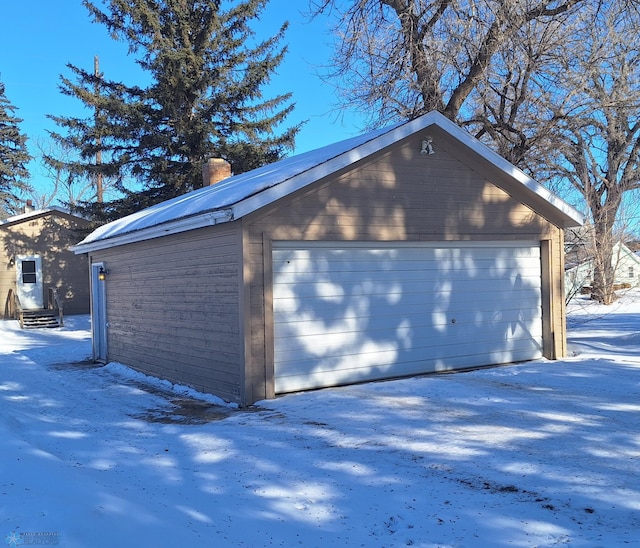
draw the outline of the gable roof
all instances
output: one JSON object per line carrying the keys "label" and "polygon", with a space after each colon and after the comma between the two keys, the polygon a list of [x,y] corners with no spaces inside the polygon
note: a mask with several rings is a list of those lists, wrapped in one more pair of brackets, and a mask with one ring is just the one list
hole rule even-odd
{"label": "gable roof", "polygon": [[27,221],[35,219],[50,214],[52,214],[70,219],[72,218],[86,222],[86,219],[69,213],[58,206],[50,206],[48,208],[30,211],[9,217],[3,220],[0,220],[0,228],[21,223]]}
{"label": "gable roof", "polygon": [[582,224],[582,215],[573,208],[441,114],[434,111],[410,121],[380,129],[321,148],[284,159],[248,172],[230,177],[212,186],[208,186],[153,206],[99,227],[73,248],[77,254],[135,242],[238,219],[388,147],[403,139],[428,128],[458,143],[465,151],[467,164],[469,153],[501,178],[504,186],[517,188],[518,198],[538,212],[539,207],[546,209],[546,217],[555,224],[562,227]]}

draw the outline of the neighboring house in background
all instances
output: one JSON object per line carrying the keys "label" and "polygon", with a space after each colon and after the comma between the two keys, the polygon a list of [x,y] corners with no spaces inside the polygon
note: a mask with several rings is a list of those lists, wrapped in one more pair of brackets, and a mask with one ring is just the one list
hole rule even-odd
{"label": "neighboring house in background", "polygon": [[244,405],[285,392],[366,381],[566,355],[566,342],[563,285],[563,228],[582,224],[582,215],[442,115],[432,112],[412,121],[363,135],[232,177],[100,227],[73,249],[90,255],[94,355],[97,360],[121,362],[143,372],[189,386]]}
{"label": "neighboring house in background", "polygon": [[[567,252],[565,276],[565,294],[568,296],[577,294],[584,288],[590,287],[593,282],[594,262],[593,258],[586,248],[580,251],[574,247],[571,252]],[[629,249],[624,243],[618,242],[613,246],[612,265],[614,272],[614,285],[629,287],[636,287],[640,285],[640,257]]]}
{"label": "neighboring house in background", "polygon": [[90,307],[88,266],[87,257],[75,255],[69,248],[82,236],[80,230],[87,227],[88,223],[85,219],[69,214],[55,207],[34,211],[28,204],[25,213],[8,218],[0,222],[0,294],[4,308],[3,318],[7,318],[13,304],[9,302],[10,295],[17,294],[23,309],[29,311],[45,309],[49,306],[49,288],[55,289],[62,302],[65,314],[89,313]]}

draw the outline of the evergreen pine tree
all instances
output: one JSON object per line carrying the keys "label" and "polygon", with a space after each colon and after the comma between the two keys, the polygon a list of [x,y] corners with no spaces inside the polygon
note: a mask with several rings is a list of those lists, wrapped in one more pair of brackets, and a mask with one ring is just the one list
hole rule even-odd
{"label": "evergreen pine tree", "polygon": [[19,194],[31,189],[28,184],[29,173],[26,167],[31,158],[26,147],[27,137],[19,131],[19,124],[23,121],[13,115],[16,109],[5,96],[5,85],[0,81],[0,218],[4,218],[12,214],[18,213],[19,207]]}
{"label": "evergreen pine tree", "polygon": [[[218,0],[108,0],[104,11],[89,1],[84,2],[95,21],[105,25],[114,38],[126,41],[137,62],[150,78],[148,86],[129,85],[114,81],[68,64],[77,82],[62,77],[61,92],[82,101],[91,114],[85,118],[50,116],[65,132],[54,133],[53,137],[64,145],[78,151],[78,160],[64,165],[71,174],[92,178],[100,171],[105,178],[118,181],[125,198],[103,205],[97,204],[90,208],[96,220],[105,221],[187,192],[202,186],[202,165],[209,157],[220,157],[230,162],[236,174],[279,159],[292,148],[299,125],[278,132],[293,108],[288,93],[265,99],[261,91],[283,58],[286,49],[279,46],[286,29],[285,23],[272,38],[259,42],[249,26],[265,6],[267,0],[244,0],[223,11]],[[102,154],[102,163],[94,161],[99,149]],[[135,193],[129,183],[137,185]]]}

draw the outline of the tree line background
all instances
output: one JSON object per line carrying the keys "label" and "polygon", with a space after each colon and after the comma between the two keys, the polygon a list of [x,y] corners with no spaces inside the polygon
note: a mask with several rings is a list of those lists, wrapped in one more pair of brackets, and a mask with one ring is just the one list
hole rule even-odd
{"label": "tree line background", "polygon": [[[640,124],[640,0],[309,0],[308,17],[329,17],[334,23],[334,56],[323,75],[337,90],[342,104],[366,114],[368,129],[414,118],[431,110],[440,111],[536,179],[587,213],[590,225],[589,248],[595,259],[592,297],[607,304],[614,300],[612,250],[626,228],[620,213],[634,205],[639,182]],[[201,165],[211,156],[227,158],[236,174],[278,160],[292,152],[300,123],[290,123],[294,106],[290,93],[266,98],[262,92],[286,54],[286,24],[269,36],[256,36],[252,28],[269,0],[248,0],[223,3],[213,0],[108,0],[100,4],[82,1],[92,21],[105,26],[113,38],[125,42],[150,82],[144,86],[110,80],[98,67],[67,66],[70,77],[61,77],[60,92],[83,102],[86,117],[51,114],[58,129],[51,133],[51,141],[37,147],[55,185],[52,195],[38,197],[40,203],[57,199],[100,224],[202,186]],[[0,215],[14,214],[29,189],[27,141],[4,86],[0,84]]]}

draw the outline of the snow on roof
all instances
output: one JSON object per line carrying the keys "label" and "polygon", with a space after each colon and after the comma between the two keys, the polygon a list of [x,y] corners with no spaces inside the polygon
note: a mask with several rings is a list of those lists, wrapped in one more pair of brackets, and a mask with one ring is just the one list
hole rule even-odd
{"label": "snow on roof", "polygon": [[54,212],[62,213],[66,215],[70,215],[68,212],[57,206],[50,206],[50,207],[43,209],[28,211],[27,212],[12,216],[3,220],[0,220],[0,226],[23,221],[28,219],[42,215],[47,213]]}
{"label": "snow on roof", "polygon": [[81,253],[148,239],[238,219],[316,181],[375,153],[429,126],[436,125],[448,132],[465,145],[482,154],[504,172],[556,207],[579,224],[583,219],[578,212],[544,188],[441,114],[436,112],[431,112],[416,119],[377,130],[311,151],[290,157],[245,173],[230,177],[214,185],[205,187],[155,205],[102,226],[91,233],[73,249],[77,253]]}
{"label": "snow on roof", "polygon": [[[207,214],[210,222],[202,221],[202,226],[231,220],[242,217],[229,208],[268,189],[300,176],[360,146],[393,129],[392,127],[372,132],[278,161],[245,173],[230,177],[213,185],[205,187],[155,205],[102,226],[95,230],[73,249],[79,253],[110,246],[105,241],[105,245],[87,245],[133,233],[143,231],[166,224]],[[180,226],[190,228],[193,223],[183,222]],[[141,235],[140,240],[159,235]],[[302,186],[312,181],[296,181]],[[336,171],[327,166],[326,174]],[[174,233],[174,229],[168,229],[164,233]],[[261,200],[265,205],[272,200]],[[130,236],[129,240],[134,241],[135,236]]]}

